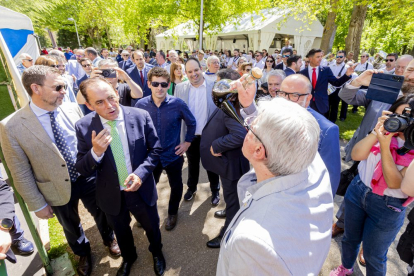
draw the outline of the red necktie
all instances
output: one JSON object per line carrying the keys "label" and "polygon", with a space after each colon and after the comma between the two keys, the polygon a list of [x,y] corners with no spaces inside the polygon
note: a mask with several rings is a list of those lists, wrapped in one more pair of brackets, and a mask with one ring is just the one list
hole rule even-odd
{"label": "red necktie", "polygon": [[312,73],[312,85],[313,89],[315,89],[317,80],[316,72],[316,68],[312,68],[313,72]]}
{"label": "red necktie", "polygon": [[138,72],[140,72],[140,76],[142,85],[144,86],[145,84],[144,85],[144,80],[143,75],[141,70]]}

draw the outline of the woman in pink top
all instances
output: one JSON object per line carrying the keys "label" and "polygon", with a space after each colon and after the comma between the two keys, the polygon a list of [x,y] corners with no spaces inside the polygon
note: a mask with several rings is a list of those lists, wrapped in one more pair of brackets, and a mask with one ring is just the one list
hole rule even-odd
{"label": "woman in pink top", "polygon": [[363,253],[366,263],[367,275],[386,275],[387,252],[404,222],[406,207],[413,199],[401,191],[401,183],[407,167],[414,158],[414,151],[409,151],[402,156],[398,150],[403,146],[405,141],[403,132],[389,133],[384,129],[384,122],[388,117],[387,115],[394,113],[402,114],[407,106],[412,109],[411,116],[414,112],[414,94],[400,98],[392,105],[389,111],[384,111],[375,128],[369,135],[355,145],[352,151],[352,160],[361,161],[358,167],[359,174],[354,178],[349,187],[344,198],[345,204],[345,230],[342,242],[342,265],[331,272],[329,276],[338,275],[352,275],[353,267],[362,241],[365,248]]}

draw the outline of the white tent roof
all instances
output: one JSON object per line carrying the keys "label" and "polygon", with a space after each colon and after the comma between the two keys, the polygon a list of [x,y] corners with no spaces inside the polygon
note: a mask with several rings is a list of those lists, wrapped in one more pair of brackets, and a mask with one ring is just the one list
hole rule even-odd
{"label": "white tent roof", "polygon": [[31,22],[30,18],[23,14],[14,11],[9,9],[2,6],[0,6],[0,29],[7,28],[17,30],[23,29],[28,30],[33,30],[32,22]]}

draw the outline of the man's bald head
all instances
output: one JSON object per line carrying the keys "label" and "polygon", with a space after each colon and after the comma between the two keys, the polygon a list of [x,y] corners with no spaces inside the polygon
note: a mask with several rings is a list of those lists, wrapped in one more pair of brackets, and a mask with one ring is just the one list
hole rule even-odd
{"label": "man's bald head", "polygon": [[312,86],[308,78],[300,74],[292,74],[284,79],[281,85],[281,86],[280,90],[284,92],[288,93],[309,94],[306,96],[301,96],[297,102],[299,104],[302,106],[307,108],[309,106],[312,95],[311,97]]}
{"label": "man's bald head", "polygon": [[396,62],[395,73],[395,75],[403,75],[405,70],[410,62],[414,59],[414,57],[410,55],[403,55],[399,57]]}

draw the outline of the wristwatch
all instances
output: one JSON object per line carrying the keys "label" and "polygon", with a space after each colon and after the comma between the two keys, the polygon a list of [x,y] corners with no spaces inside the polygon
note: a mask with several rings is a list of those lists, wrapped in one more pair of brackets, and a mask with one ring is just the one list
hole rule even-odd
{"label": "wristwatch", "polygon": [[6,219],[1,219],[0,222],[0,229],[8,231],[13,227],[14,223],[12,219],[4,218]]}

